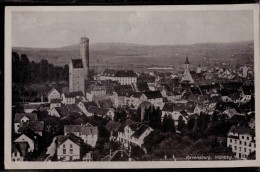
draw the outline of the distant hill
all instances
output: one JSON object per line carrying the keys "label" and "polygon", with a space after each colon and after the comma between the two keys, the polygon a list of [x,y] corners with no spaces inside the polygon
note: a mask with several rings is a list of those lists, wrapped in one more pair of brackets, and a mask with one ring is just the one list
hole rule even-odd
{"label": "distant hill", "polygon": [[[247,63],[252,63],[253,61],[254,46],[252,41],[245,41],[247,42],[227,43],[192,44],[190,45],[159,45],[159,46],[131,44],[125,43],[98,43],[90,44],[90,65],[94,68],[98,66],[116,66],[120,67],[129,66],[158,66],[182,64],[188,55],[191,64],[206,64],[206,61],[204,57],[208,57],[211,64],[217,61],[221,62],[242,64]],[[53,63],[55,65],[62,66],[69,63],[70,59],[79,58],[79,45],[72,45],[59,48],[34,48],[14,47],[12,50],[20,54],[22,53],[27,54],[30,61],[38,62],[42,59],[46,59],[49,63]]]}

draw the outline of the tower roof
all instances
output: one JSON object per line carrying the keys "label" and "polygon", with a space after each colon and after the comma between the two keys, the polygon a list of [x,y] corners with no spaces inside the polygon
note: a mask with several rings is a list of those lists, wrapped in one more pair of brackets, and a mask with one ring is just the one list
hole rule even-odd
{"label": "tower roof", "polygon": [[189,64],[189,60],[187,55],[186,58],[185,64]]}

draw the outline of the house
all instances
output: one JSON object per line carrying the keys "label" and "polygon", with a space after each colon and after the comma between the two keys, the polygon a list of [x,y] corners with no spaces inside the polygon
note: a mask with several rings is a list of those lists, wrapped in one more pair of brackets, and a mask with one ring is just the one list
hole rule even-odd
{"label": "house", "polygon": [[51,109],[50,110],[48,113],[50,116],[58,117],[59,118],[67,116],[69,116],[71,113],[66,106],[63,106],[59,107],[55,107]]}
{"label": "house", "polygon": [[227,140],[227,147],[229,147],[231,148],[233,153],[235,153],[235,157],[239,159],[247,159],[247,157],[250,153],[255,151],[256,149],[256,144],[255,133],[253,129],[242,127],[236,126],[232,126],[228,133]]}
{"label": "house", "polygon": [[24,130],[29,129],[38,134],[39,134],[41,137],[43,132],[44,126],[44,121],[30,121],[26,123],[22,125],[21,125],[18,131],[20,133],[22,133]]}
{"label": "house", "polygon": [[37,121],[38,119],[37,114],[35,113],[17,113],[15,114],[14,123],[14,131],[15,133],[19,133],[19,131],[18,131],[21,126],[26,123],[30,121]]}
{"label": "house", "polygon": [[108,118],[112,120],[114,119],[114,114],[115,116],[114,109],[112,108],[98,108],[96,112],[96,115],[103,118]]}
{"label": "house", "polygon": [[144,140],[144,138],[148,136],[153,130],[152,128],[144,124],[140,123],[134,123],[136,122],[125,125],[125,127],[122,127],[121,130],[118,131],[118,135],[117,140],[118,141],[123,145],[126,147],[133,145],[137,146],[142,147]]}
{"label": "house", "polygon": [[161,110],[162,109],[164,104],[163,102],[163,98],[160,92],[161,91],[151,91],[147,92],[144,92],[144,96],[145,94],[146,98],[144,98],[144,101],[148,101],[152,103],[157,109],[158,106]]}
{"label": "house", "polygon": [[185,121],[186,124],[187,122],[187,114],[182,112],[186,109],[185,108],[184,104],[179,103],[175,104],[177,103],[165,103],[164,108],[163,106],[161,119],[163,122],[164,117],[167,116],[171,116],[171,117],[174,121],[175,126],[179,125],[178,124],[179,117],[182,116],[184,121]]}
{"label": "house", "polygon": [[113,92],[113,105],[116,107],[120,107],[126,105],[128,105],[130,100],[130,96],[133,94],[133,90],[131,86],[132,85],[119,85],[121,86],[116,86]]}
{"label": "house", "polygon": [[93,101],[88,102],[84,102],[80,101],[77,103],[77,105],[83,113],[87,116],[89,116],[87,115],[91,116],[93,115],[89,115],[88,110],[89,107],[91,106],[98,107],[97,103]]}
{"label": "house", "polygon": [[98,128],[97,126],[75,125],[65,125],[64,128],[64,134],[65,136],[71,133],[78,137],[80,137],[84,142],[84,143],[88,144],[93,147],[95,148],[98,137]]}
{"label": "house", "polygon": [[130,96],[130,100],[129,105],[134,107],[136,110],[140,104],[147,99],[146,98],[146,97],[143,93],[139,92],[135,92]]}
{"label": "house", "polygon": [[25,142],[28,143],[29,147],[28,148],[28,152],[33,152],[38,150],[39,146],[39,144],[41,136],[38,134],[27,128],[27,129],[22,132],[15,140],[14,138],[14,143],[18,143],[20,144]]}
{"label": "house", "polygon": [[137,81],[137,75],[134,71],[130,70],[119,70],[109,69],[105,69],[105,70],[100,77],[100,80],[109,80],[116,81],[122,85],[131,85],[132,83],[136,83]]}
{"label": "house", "polygon": [[57,140],[57,159],[60,161],[67,161],[80,160],[82,157],[82,149],[83,143],[82,139],[72,134],[71,134],[64,136],[62,135],[56,136]]}
{"label": "house", "polygon": [[24,161],[25,156],[26,157],[28,150],[29,146],[27,142],[20,142],[18,143],[14,143],[12,146],[12,153],[11,155],[12,161]]}
{"label": "house", "polygon": [[84,101],[86,101],[86,100],[82,92],[80,91],[78,91],[76,92],[63,93],[62,96],[62,103],[66,105],[67,104],[75,104],[77,99]]}
{"label": "house", "polygon": [[61,99],[61,95],[60,91],[57,91],[59,90],[53,87],[52,88],[48,93],[47,95],[48,101],[49,102],[51,102],[52,99]]}
{"label": "house", "polygon": [[120,128],[122,124],[118,122],[111,120],[105,125],[106,130],[110,132],[110,140],[111,140],[115,141],[117,137],[118,131]]}
{"label": "house", "polygon": [[93,84],[91,84],[87,89],[86,93],[86,97],[88,101],[93,101],[93,98],[96,97],[96,98],[106,96],[106,87],[101,84],[97,83]]}
{"label": "house", "polygon": [[241,103],[245,103],[250,101],[252,96],[253,94],[254,96],[254,86],[250,86],[252,85],[248,86],[242,86],[242,97],[240,101]]}
{"label": "house", "polygon": [[50,102],[50,109],[54,108],[55,107],[60,107],[61,105],[62,100],[60,99],[51,99]]}

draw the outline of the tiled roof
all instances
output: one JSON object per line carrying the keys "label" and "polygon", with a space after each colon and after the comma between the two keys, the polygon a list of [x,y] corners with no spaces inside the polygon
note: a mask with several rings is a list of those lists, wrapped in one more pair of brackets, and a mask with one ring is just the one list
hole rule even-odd
{"label": "tiled roof", "polygon": [[17,113],[16,112],[14,121],[15,123],[20,122],[21,119],[25,116],[31,121],[37,121],[38,120],[37,115],[36,113]]}
{"label": "tiled roof", "polygon": [[98,133],[98,127],[94,126],[74,125],[64,125],[64,133],[66,133],[81,132],[82,134],[83,135],[97,135]]}
{"label": "tiled roof", "polygon": [[111,120],[106,124],[105,128],[109,131],[118,131],[121,126],[121,123]]}
{"label": "tiled roof", "polygon": [[27,128],[30,128],[32,131],[37,132],[42,132],[44,127],[44,121],[29,121],[29,122],[20,127],[19,130],[21,132]]}
{"label": "tiled roof", "polygon": [[71,92],[63,94],[66,96],[64,97],[71,97],[84,96],[82,92],[80,91],[76,91],[78,92]]}
{"label": "tiled roof", "polygon": [[57,147],[58,147],[63,143],[69,139],[70,140],[79,146],[81,146],[83,144],[83,140],[82,139],[78,137],[73,134],[69,134],[65,136],[62,135],[56,136],[57,140],[57,144],[58,142]]}
{"label": "tiled roof", "polygon": [[130,70],[119,70],[115,73],[115,77],[137,77],[137,75],[134,71]]}
{"label": "tiled roof", "polygon": [[145,125],[142,124],[132,135],[132,137],[139,138],[149,127]]}
{"label": "tiled roof", "polygon": [[229,132],[241,134],[248,134],[252,135],[253,134],[254,136],[254,132],[255,133],[253,129],[248,128],[239,126],[232,126],[230,130],[229,131]]}
{"label": "tiled roof", "polygon": [[136,85],[137,85],[137,89],[141,92],[150,91],[147,83],[145,82],[137,82]]}
{"label": "tiled roof", "polygon": [[148,92],[144,92],[144,93],[148,99],[151,99],[162,98],[162,96],[160,92],[161,91],[150,91]]}
{"label": "tiled roof", "polygon": [[74,68],[83,68],[83,64],[81,59],[73,59],[71,60],[73,67]]}
{"label": "tiled roof", "polygon": [[64,117],[69,115],[72,113],[68,110],[67,106],[62,106],[60,107],[54,107],[55,109],[61,117]]}
{"label": "tiled roof", "polygon": [[50,103],[61,103],[62,100],[60,99],[52,99],[51,98]]}

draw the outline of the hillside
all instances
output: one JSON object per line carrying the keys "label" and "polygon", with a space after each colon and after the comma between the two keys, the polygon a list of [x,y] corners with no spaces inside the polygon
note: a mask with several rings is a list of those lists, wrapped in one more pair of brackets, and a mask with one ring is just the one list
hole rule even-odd
{"label": "hillside", "polygon": [[[237,43],[217,43],[203,44],[181,45],[164,45],[156,46],[144,45],[121,43],[100,43],[90,44],[90,65],[92,68],[101,67],[107,67],[111,66],[116,67],[127,67],[131,66],[133,68],[137,66],[158,66],[182,64],[184,61],[186,56],[189,56],[189,59],[192,64],[206,64],[205,56],[209,57],[211,65],[212,64],[217,61],[221,62],[243,64],[249,62],[253,63],[253,42],[241,42]],[[49,63],[53,63],[55,65],[62,66],[69,63],[70,59],[77,58],[79,57],[79,45],[73,45],[59,48],[47,48],[43,49],[37,48],[28,48],[14,47],[12,50],[20,54],[22,53],[27,54],[30,61],[38,62],[42,59],[46,59]]]}

